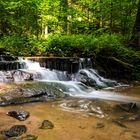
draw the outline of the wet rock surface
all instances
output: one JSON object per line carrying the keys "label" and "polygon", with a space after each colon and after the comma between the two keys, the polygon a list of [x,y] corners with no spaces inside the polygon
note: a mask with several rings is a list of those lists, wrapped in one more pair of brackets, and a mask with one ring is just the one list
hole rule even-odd
{"label": "wet rock surface", "polygon": [[26,135],[26,136],[18,138],[13,138],[10,140],[37,140],[38,137],[33,135]]}
{"label": "wet rock surface", "polygon": [[124,125],[122,121],[115,119],[112,120],[112,122],[116,125],[124,128],[128,128],[127,127],[125,124]]}
{"label": "wet rock surface", "polygon": [[118,117],[112,119],[112,122],[116,125],[120,126],[121,127],[127,128],[128,127],[124,124],[127,122],[133,122],[138,121],[140,120],[139,109],[135,103],[130,103],[126,104],[118,104],[114,107],[113,108],[113,112],[119,114],[123,114]]}
{"label": "wet rock surface", "polygon": [[106,79],[100,76],[97,71],[96,71],[92,69],[81,69],[77,75],[76,78],[76,80],[81,82],[87,85],[88,86],[95,87],[93,88],[99,89],[108,87],[112,87],[117,85],[117,82],[109,79]]}
{"label": "wet rock surface", "polygon": [[97,123],[96,126],[96,128],[104,128],[106,126],[102,123]]}
{"label": "wet rock surface", "polygon": [[0,102],[0,106],[6,106],[11,105],[15,105],[27,103],[34,102],[41,102],[45,101],[45,98],[43,97],[34,98],[36,97],[32,98],[34,97],[20,97],[18,98],[14,98],[10,100],[6,101]]}
{"label": "wet rock surface", "polygon": [[3,90],[0,91],[0,106],[4,106],[20,104],[32,102],[40,102],[60,99],[68,96],[59,89],[53,85],[50,85],[44,82],[25,82],[23,83],[15,84],[15,88]]}
{"label": "wet rock surface", "polygon": [[140,135],[133,134],[132,137],[137,140],[140,140]]}
{"label": "wet rock surface", "polygon": [[123,122],[130,122],[139,121],[140,119],[140,115],[138,114],[125,114],[121,116],[116,119],[117,120]]}
{"label": "wet rock surface", "polygon": [[10,111],[6,114],[17,119],[21,121],[25,121],[30,115],[30,113],[26,111],[22,110],[12,110],[14,111]]}
{"label": "wet rock surface", "polygon": [[15,125],[13,126],[8,130],[3,133],[8,137],[15,137],[20,136],[25,133],[26,133],[27,129],[28,128],[24,125]]}
{"label": "wet rock surface", "polygon": [[124,111],[129,112],[137,112],[139,109],[136,104],[137,103],[128,103],[126,104],[119,104],[117,107]]}
{"label": "wet rock surface", "polygon": [[54,124],[50,121],[48,120],[44,120],[41,125],[40,129],[53,129],[54,128]]}

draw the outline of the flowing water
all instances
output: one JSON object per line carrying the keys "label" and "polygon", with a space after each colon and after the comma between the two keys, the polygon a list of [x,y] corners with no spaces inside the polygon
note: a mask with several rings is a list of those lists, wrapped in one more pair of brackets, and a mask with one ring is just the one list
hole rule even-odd
{"label": "flowing water", "polygon": [[[26,64],[24,69],[19,69],[15,71],[5,72],[1,70],[0,77],[1,81],[0,86],[0,95],[4,97],[7,93],[9,96],[17,96],[19,97],[25,94],[27,95],[40,92],[39,86],[41,86],[41,92],[45,89],[47,85],[55,87],[61,92],[69,96],[65,98],[58,101],[49,102],[31,103],[18,105],[14,106],[0,107],[0,113],[1,117],[0,122],[0,131],[4,131],[14,124],[24,124],[27,126],[28,130],[26,134],[30,134],[38,136],[38,140],[72,140],[70,139],[77,140],[119,140],[131,140],[140,139],[139,130],[140,132],[140,113],[139,109],[140,97],[140,86],[131,87],[127,85],[120,84],[113,80],[106,79],[100,76],[96,70],[90,68],[86,69],[80,69],[78,73],[73,74],[69,74],[65,71],[52,70],[40,67],[39,62],[34,62],[27,60],[21,60]],[[19,122],[19,121],[6,115],[7,111],[22,109],[26,110],[30,112],[30,116],[27,120],[23,122]],[[42,121],[46,119],[52,121],[55,127],[51,130],[43,130],[39,129]],[[104,89],[98,89],[90,87],[85,85],[85,80],[92,83],[95,86],[101,87]],[[29,87],[30,83],[34,85],[33,89]],[[23,89],[23,85],[27,85]],[[25,82],[28,80],[30,82]],[[34,80],[35,82],[31,81]]]}
{"label": "flowing water", "polygon": [[[140,127],[140,119],[132,120],[140,113],[133,112],[129,112],[121,110],[115,107],[119,104],[115,102],[109,102],[92,100],[78,99],[67,99],[69,100],[64,100],[52,102],[40,103],[33,103],[21,105],[12,106],[4,107],[0,107],[0,113],[1,117],[0,122],[0,131],[7,129],[16,124],[24,124],[29,128],[26,134],[30,134],[38,136],[38,140],[48,140],[46,139],[53,140],[72,140],[70,139],[77,140],[109,140],[107,139],[114,140],[136,140],[140,138],[140,133],[139,135]],[[19,122],[19,121],[13,118],[6,115],[7,112],[16,109],[22,109],[26,110],[30,112],[30,116],[27,120],[23,122]],[[53,122],[54,126],[53,130],[43,130],[39,129],[42,121],[47,119]],[[114,121],[124,116],[129,116],[130,119],[122,121],[122,125]],[[137,89],[140,90],[140,86],[137,86],[129,90],[133,90],[134,94],[137,94]],[[130,92],[125,92],[128,93]]]}

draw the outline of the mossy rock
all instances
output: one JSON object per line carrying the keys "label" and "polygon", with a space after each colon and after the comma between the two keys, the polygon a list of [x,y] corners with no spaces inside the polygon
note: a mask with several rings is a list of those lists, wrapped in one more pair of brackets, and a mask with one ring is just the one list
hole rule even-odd
{"label": "mossy rock", "polygon": [[25,133],[26,133],[27,129],[28,128],[24,125],[15,125],[13,126],[8,130],[4,132],[5,134],[5,136],[10,137],[16,137],[20,136]]}
{"label": "mossy rock", "polygon": [[42,129],[53,129],[54,128],[54,124],[50,121],[48,120],[44,120],[42,123],[41,127],[39,128]]}

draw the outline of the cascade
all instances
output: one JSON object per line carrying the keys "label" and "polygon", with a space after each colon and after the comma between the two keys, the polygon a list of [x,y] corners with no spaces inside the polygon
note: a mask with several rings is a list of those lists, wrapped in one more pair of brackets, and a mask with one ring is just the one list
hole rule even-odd
{"label": "cascade", "polygon": [[[117,82],[109,79],[104,78],[98,74],[98,72],[94,69],[92,69],[92,65],[90,59],[85,60],[83,57],[79,62],[79,72],[70,74],[69,72],[65,71],[56,70],[43,67],[40,66],[39,62],[35,62],[30,60],[24,59],[18,59],[19,63],[24,64],[23,67],[17,68],[16,70],[6,71],[0,71],[0,82],[14,82],[30,80],[30,81],[34,80],[41,83],[41,82],[44,83],[52,85],[60,90],[64,92],[64,93],[76,98],[83,98],[96,99],[94,98],[100,99],[117,101],[124,102],[128,102],[132,101],[137,102],[137,99],[132,99],[132,98],[116,94],[115,92],[104,91],[100,90],[95,90],[95,88],[104,88],[118,85]],[[93,87],[95,87],[94,88],[90,88]]]}
{"label": "cascade", "polygon": [[[64,71],[56,70],[60,68],[52,69],[53,68],[48,66],[48,68],[44,67],[41,67],[39,62],[32,61],[28,59],[23,59],[21,58],[17,61],[20,65],[20,67],[17,67],[16,70],[6,71],[1,71],[0,74],[0,81],[3,82],[17,81],[36,80],[46,80],[65,81],[78,81],[90,86],[98,88],[103,88],[115,86],[117,85],[117,82],[112,80],[106,79],[100,76],[96,70],[92,69],[92,63],[90,59],[91,58],[76,58],[76,62],[78,63],[78,68],[77,72],[73,73],[69,73],[69,71]],[[59,60],[59,65],[61,61],[61,65],[63,64],[64,60],[60,61],[60,58]],[[73,69],[74,65],[71,65],[71,69]],[[53,60],[52,58],[52,61],[57,60],[56,59],[56,58]],[[58,65],[56,61],[56,66]],[[69,57],[67,61],[70,59]],[[50,60],[49,58],[49,62],[50,64]],[[66,57],[65,60],[66,62]],[[72,61],[71,59],[70,61]],[[73,61],[74,63],[74,60]]]}
{"label": "cascade", "polygon": [[74,57],[76,58],[70,57],[65,58],[59,57],[25,57],[26,60],[31,60],[35,62],[39,62],[40,66],[43,67],[48,68],[52,70],[55,70],[53,69],[60,71],[67,71],[69,73],[74,73],[78,72],[79,68],[80,58]]}
{"label": "cascade", "polygon": [[13,82],[14,80],[13,75],[15,74],[18,69],[23,69],[25,67],[25,63],[21,61],[16,57],[15,57],[8,55],[0,55],[0,82]]}
{"label": "cascade", "polygon": [[16,70],[22,68],[24,68],[24,63],[22,63],[22,62],[18,60],[18,58],[11,56],[4,55],[0,55],[0,68],[1,72],[3,69],[3,71]]}

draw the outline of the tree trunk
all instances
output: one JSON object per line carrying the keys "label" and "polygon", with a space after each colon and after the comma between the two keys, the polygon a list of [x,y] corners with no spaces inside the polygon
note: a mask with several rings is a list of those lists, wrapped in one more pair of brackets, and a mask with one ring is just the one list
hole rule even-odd
{"label": "tree trunk", "polygon": [[132,34],[131,41],[130,45],[131,45],[137,49],[140,50],[140,0],[139,0],[138,7],[138,9],[135,22],[134,25]]}
{"label": "tree trunk", "polygon": [[61,0],[61,10],[62,14],[61,12],[62,16],[61,14],[62,17],[61,17],[63,21],[63,29],[66,34],[67,34],[68,22],[68,16],[67,18],[68,14],[67,16],[68,8],[68,0]]}

